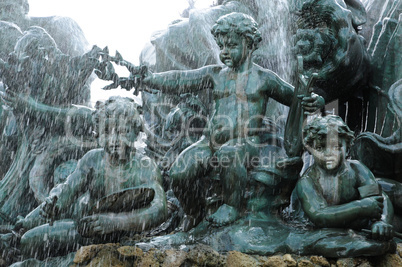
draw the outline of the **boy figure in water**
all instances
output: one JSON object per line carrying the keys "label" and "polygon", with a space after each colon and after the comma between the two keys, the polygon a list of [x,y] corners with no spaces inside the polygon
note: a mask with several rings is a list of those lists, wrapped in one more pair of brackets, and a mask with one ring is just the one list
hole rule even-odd
{"label": "boy figure in water", "polygon": [[348,150],[354,137],[354,133],[347,126],[340,117],[333,115],[329,116],[316,118],[303,129],[303,142],[306,149],[314,157],[314,163],[305,173],[296,185],[296,191],[304,211],[307,216],[314,225],[321,228],[353,228],[359,230],[363,228],[371,229],[373,239],[388,240],[393,238],[393,228],[391,224],[393,217],[393,207],[388,197],[383,193],[370,170],[358,161],[345,159]]}
{"label": "boy figure in water", "polygon": [[[37,223],[39,214],[52,222],[56,220],[52,225],[45,224],[32,229],[24,234],[21,239],[22,252],[33,255],[37,252],[45,252],[49,247],[53,247],[52,252],[60,251],[65,252],[75,248],[74,246],[85,244],[87,238],[101,242],[117,240],[123,234],[129,232],[140,232],[159,225],[165,220],[167,213],[165,192],[162,187],[161,174],[156,164],[149,158],[136,151],[134,144],[138,137],[143,125],[141,118],[132,99],[117,97],[112,97],[102,105],[98,103],[94,115],[99,144],[102,148],[88,151],[79,162],[76,169],[67,179],[65,183],[59,185],[52,190],[45,202],[25,218],[19,222],[20,227],[31,228]],[[45,235],[52,245],[43,243]],[[33,243],[36,251],[30,251]],[[82,197],[87,193],[87,197]]]}
{"label": "boy figure in water", "polygon": [[[291,104],[294,88],[280,78],[274,73],[257,65],[252,62],[252,54],[261,40],[261,35],[253,18],[241,13],[231,13],[220,18],[212,28],[212,32],[221,51],[220,58],[224,65],[212,65],[189,71],[173,71],[149,74],[142,82],[150,87],[159,89],[163,92],[179,94],[186,92],[195,93],[206,86],[212,88],[213,100],[213,113],[204,137],[181,153],[170,169],[170,175],[173,190],[180,201],[184,210],[189,218],[184,226],[186,231],[199,223],[205,215],[205,197],[200,179],[211,169],[211,159],[217,159],[219,166],[218,170],[223,189],[223,198],[224,204],[213,214],[207,218],[213,226],[221,226],[229,224],[235,221],[240,217],[244,201],[244,195],[247,182],[247,170],[251,163],[247,160],[257,156],[261,145],[259,133],[261,129],[267,103],[270,97],[287,106]],[[307,111],[312,111],[320,108],[323,103],[322,98],[315,96],[304,98],[304,105]]]}

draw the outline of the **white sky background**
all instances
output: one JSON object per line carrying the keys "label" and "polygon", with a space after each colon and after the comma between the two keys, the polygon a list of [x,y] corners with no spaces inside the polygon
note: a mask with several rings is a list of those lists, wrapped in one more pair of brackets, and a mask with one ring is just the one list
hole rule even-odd
{"label": "white sky background", "polygon": [[[81,27],[90,45],[97,45],[102,48],[108,46],[112,56],[116,49],[122,54],[123,58],[135,64],[139,64],[139,56],[142,49],[149,40],[153,32],[160,30],[166,29],[169,23],[176,19],[180,18],[181,12],[189,6],[187,0],[114,0],[112,1],[102,0],[29,0],[30,8],[29,16],[51,16],[56,15],[69,17],[75,20]],[[132,97],[132,93],[119,89],[109,91],[105,91],[98,89],[109,83],[97,80],[93,83],[92,90],[92,102],[98,100],[105,100],[111,95],[118,94]],[[196,0],[196,8],[204,8],[210,6],[214,0]]]}

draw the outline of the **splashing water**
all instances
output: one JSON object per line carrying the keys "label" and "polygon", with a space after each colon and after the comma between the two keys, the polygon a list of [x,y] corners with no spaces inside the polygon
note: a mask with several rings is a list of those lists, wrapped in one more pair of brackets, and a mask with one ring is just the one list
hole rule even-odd
{"label": "splashing water", "polygon": [[258,59],[261,55],[263,58],[259,63],[263,66],[277,73],[280,77],[289,82],[290,82],[292,70],[291,55],[291,40],[292,36],[291,25],[291,18],[290,9],[288,4],[288,0],[280,0],[276,1],[266,0],[257,0],[255,4],[258,11],[256,18],[259,23],[263,39],[263,43],[259,49],[255,53],[255,55]]}
{"label": "splashing water", "polygon": [[[254,58],[256,63],[276,73],[283,79],[291,84],[295,84],[293,72],[295,60],[292,59],[291,49],[292,47],[292,22],[291,8],[287,0],[280,0],[276,1],[268,0],[254,0],[253,8],[257,14],[255,18],[258,21],[263,40],[259,48],[254,53]],[[267,106],[266,117],[273,121],[277,124],[280,135],[283,135],[284,126],[287,116],[289,110],[286,106],[279,104],[274,100],[270,99]]]}

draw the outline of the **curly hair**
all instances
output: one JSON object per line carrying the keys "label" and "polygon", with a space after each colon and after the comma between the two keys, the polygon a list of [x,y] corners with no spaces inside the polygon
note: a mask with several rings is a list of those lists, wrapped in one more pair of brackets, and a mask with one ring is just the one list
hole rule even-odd
{"label": "curly hair", "polygon": [[329,132],[335,131],[338,135],[340,139],[346,140],[347,145],[347,149],[349,149],[354,139],[354,134],[340,117],[335,115],[328,115],[324,117],[317,117],[315,118],[303,128],[303,142],[305,145],[312,146],[314,141],[318,139],[323,139],[327,136]]}
{"label": "curly hair", "polygon": [[143,130],[143,121],[140,115],[140,107],[135,103],[133,99],[127,97],[113,96],[104,102],[98,101],[95,106],[96,109],[93,111],[92,116],[94,123],[96,136],[98,136],[102,124],[107,125],[111,119],[116,120],[123,118],[130,118],[126,123],[131,123],[132,128],[138,133]]}
{"label": "curly hair", "polygon": [[253,49],[257,48],[258,44],[262,41],[261,32],[259,31],[257,22],[250,16],[243,13],[234,12],[229,14],[222,16],[217,20],[215,25],[212,27],[211,32],[215,39],[220,35],[225,35],[230,32],[234,32],[239,35],[244,37],[248,40],[249,48]]}

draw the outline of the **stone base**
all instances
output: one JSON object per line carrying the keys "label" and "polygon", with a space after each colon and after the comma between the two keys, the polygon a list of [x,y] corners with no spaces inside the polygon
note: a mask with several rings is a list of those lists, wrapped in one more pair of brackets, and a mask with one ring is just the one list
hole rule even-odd
{"label": "stone base", "polygon": [[[356,266],[365,267],[390,266],[394,267],[398,266],[402,266],[402,242],[398,247],[396,254],[387,254],[382,256],[372,257],[344,258],[327,258],[315,255],[311,256],[300,256],[293,254],[280,254],[268,257],[266,256],[250,255],[235,251],[230,251],[224,254],[220,254],[208,246],[200,244],[179,249],[174,249],[160,250],[152,249],[146,252],[135,246],[121,246],[118,244],[109,244],[93,245],[82,247],[76,252],[73,261],[70,253],[64,261],[58,260],[58,266],[64,267],[71,266],[136,266],[169,266],[173,267],[188,266],[228,266],[232,267],[243,266],[254,267],[252,266],[293,267],[299,266],[310,267],[318,266],[337,267],[352,267]],[[40,261],[30,260],[14,264],[13,267],[30,266],[43,266]],[[53,260],[48,258],[47,263]]]}

